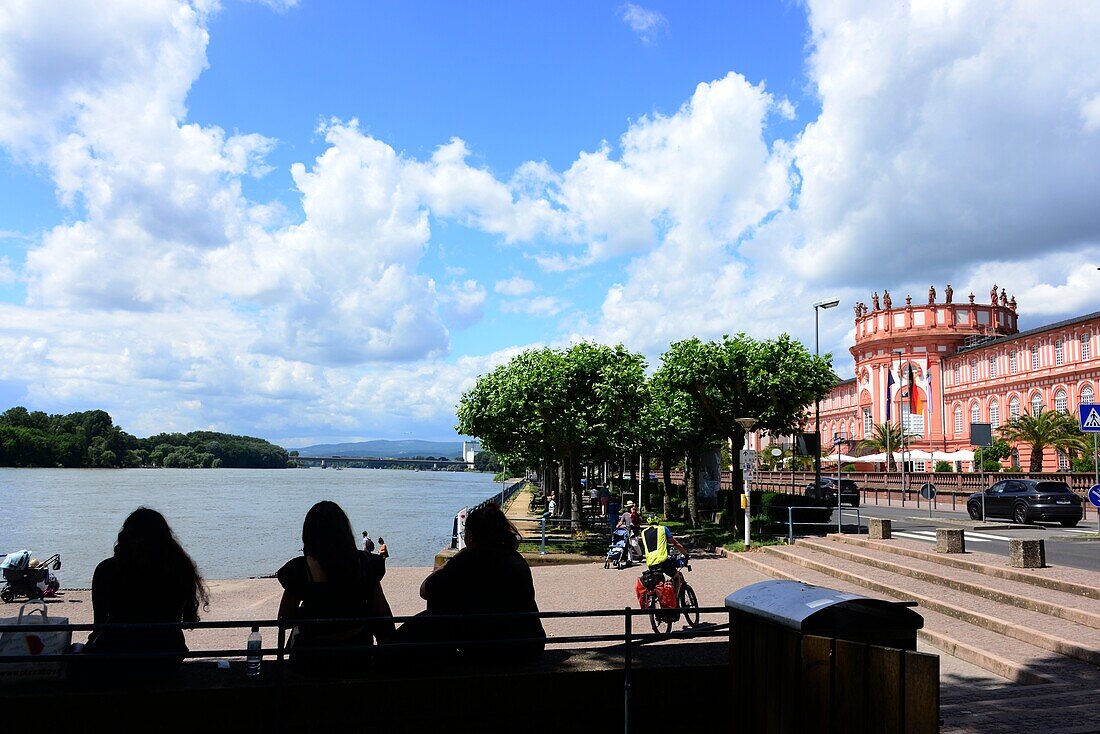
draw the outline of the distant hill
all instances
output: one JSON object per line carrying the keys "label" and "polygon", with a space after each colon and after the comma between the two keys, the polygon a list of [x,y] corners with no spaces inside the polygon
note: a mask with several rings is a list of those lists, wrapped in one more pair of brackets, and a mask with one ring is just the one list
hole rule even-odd
{"label": "distant hill", "polygon": [[300,455],[368,457],[389,458],[410,458],[416,456],[425,456],[454,458],[462,456],[462,441],[443,442],[418,440],[373,440],[372,441],[332,444],[321,444],[308,446],[296,449]]}

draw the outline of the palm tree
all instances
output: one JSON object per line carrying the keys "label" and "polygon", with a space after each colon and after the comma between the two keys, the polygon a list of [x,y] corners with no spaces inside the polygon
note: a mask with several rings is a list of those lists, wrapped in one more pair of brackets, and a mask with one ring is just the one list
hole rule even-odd
{"label": "palm tree", "polygon": [[899,425],[892,423],[874,424],[871,436],[862,440],[859,444],[859,449],[872,449],[875,453],[887,452],[887,471],[894,471],[895,463],[892,457],[893,451],[900,451],[902,443],[902,433]]}
{"label": "palm tree", "polygon": [[1031,448],[1029,471],[1033,473],[1042,472],[1044,450],[1049,447],[1068,452],[1078,451],[1086,449],[1084,439],[1078,427],[1076,418],[1070,414],[1040,409],[1034,416],[1029,410],[998,430],[1002,437],[1012,443],[1023,443]]}

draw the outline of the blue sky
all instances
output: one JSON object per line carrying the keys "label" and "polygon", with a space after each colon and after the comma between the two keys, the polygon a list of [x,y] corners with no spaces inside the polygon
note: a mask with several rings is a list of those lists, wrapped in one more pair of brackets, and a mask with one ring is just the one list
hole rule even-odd
{"label": "blue sky", "polygon": [[850,366],[851,306],[874,290],[923,294],[929,283],[982,293],[998,281],[1018,297],[1024,328],[1095,309],[1099,258],[1100,58],[1092,42],[1100,23],[1096,9],[1071,2],[1053,9],[1032,4],[785,2],[667,3],[379,3],[306,0],[120,0],[107,6],[84,0],[51,3],[14,0],[0,9],[0,52],[11,63],[0,71],[0,344],[9,358],[0,369],[0,401],[53,412],[102,407],[134,433],[208,428],[261,435],[291,445],[324,440],[451,436],[456,400],[475,378],[525,346],[589,339],[625,343],[655,363],[671,340],[741,331],[812,339],[812,301],[837,294],[844,304],[822,323],[822,345]]}

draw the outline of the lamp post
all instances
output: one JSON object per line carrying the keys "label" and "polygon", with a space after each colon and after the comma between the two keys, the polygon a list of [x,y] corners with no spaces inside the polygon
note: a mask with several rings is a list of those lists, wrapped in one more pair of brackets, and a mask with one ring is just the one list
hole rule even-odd
{"label": "lamp post", "polygon": [[[750,479],[751,472],[743,463],[742,468],[744,479],[745,509],[745,522],[744,545],[746,550],[750,548],[751,508]],[[745,443],[747,444],[748,434],[759,420],[751,417],[736,418],[736,421],[745,432]]]}
{"label": "lamp post", "polygon": [[843,534],[842,523],[841,488],[842,481],[841,468],[843,454],[842,450],[847,441],[844,432],[838,432],[834,437],[834,445],[837,449],[837,482],[836,486],[837,498],[837,526],[838,534]]}
{"label": "lamp post", "polygon": [[[905,431],[904,418],[901,401],[899,399],[898,404],[898,416],[899,430],[901,441],[901,458],[900,467],[901,489],[901,506],[905,507],[906,493],[905,464]],[[904,350],[898,349],[891,350],[891,355],[897,355],[898,359],[897,378],[898,393],[901,394],[902,384],[902,358],[905,353]],[[893,396],[891,395],[891,402],[893,402]],[[888,496],[889,498],[889,489],[887,489]],[[888,431],[888,441],[889,439],[889,429]]]}
{"label": "lamp post", "polygon": [[[820,489],[821,483],[821,441],[820,418],[820,400],[815,400],[815,429],[816,443],[814,460],[815,488]],[[839,299],[833,298],[823,300],[813,304],[815,315],[815,357],[819,357],[819,310],[832,308],[839,305]]]}

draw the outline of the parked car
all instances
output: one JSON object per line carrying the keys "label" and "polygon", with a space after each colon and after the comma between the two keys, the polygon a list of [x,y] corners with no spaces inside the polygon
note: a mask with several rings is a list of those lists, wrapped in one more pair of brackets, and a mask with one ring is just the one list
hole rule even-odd
{"label": "parked car", "polygon": [[[837,499],[836,488],[837,478],[823,476],[819,486],[812,482],[806,487],[805,496],[823,500],[827,502],[836,503]],[[846,479],[840,479],[840,487],[841,503],[849,504],[853,507],[858,507],[860,502],[859,490],[854,481]]]}
{"label": "parked car", "polygon": [[[1083,501],[1065,482],[1024,479],[1013,479],[997,482],[985,491],[985,507],[986,517],[999,517],[1011,519],[1020,524],[1026,524],[1037,520],[1057,521],[1064,527],[1075,527],[1083,518]],[[971,519],[982,519],[982,492],[968,496],[967,509]]]}

